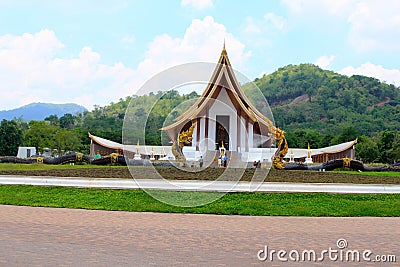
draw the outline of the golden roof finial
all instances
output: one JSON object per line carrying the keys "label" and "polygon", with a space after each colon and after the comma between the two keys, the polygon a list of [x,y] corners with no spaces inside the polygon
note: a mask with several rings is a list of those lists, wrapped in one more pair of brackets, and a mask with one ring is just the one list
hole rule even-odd
{"label": "golden roof finial", "polygon": [[220,147],[224,149],[225,147],[224,146],[224,142],[222,141],[221,140],[222,146]]}
{"label": "golden roof finial", "polygon": [[139,138],[137,143],[136,150],[136,154],[139,155],[140,155],[139,148],[140,143],[139,142]]}
{"label": "golden roof finial", "polygon": [[226,55],[227,54],[225,46],[225,37],[224,39],[222,53],[220,54],[225,54]]}

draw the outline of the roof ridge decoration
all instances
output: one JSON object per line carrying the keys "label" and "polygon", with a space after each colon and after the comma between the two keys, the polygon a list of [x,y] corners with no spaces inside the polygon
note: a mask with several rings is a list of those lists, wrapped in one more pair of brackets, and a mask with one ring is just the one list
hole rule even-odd
{"label": "roof ridge decoration", "polygon": [[[223,47],[218,61],[209,82],[199,98],[195,102],[192,107],[176,118],[174,120],[175,122],[160,129],[168,132],[170,136],[175,136],[179,132],[172,130],[176,128],[183,127],[185,124],[194,119],[206,108],[210,99],[215,99],[221,91],[221,85],[225,88],[231,100],[236,102],[237,104],[251,120],[267,127],[272,131],[274,128],[273,123],[253,105],[244,93],[238,81],[231,65],[225,45],[225,39],[224,41]],[[175,133],[170,134],[171,130]],[[177,130],[181,132],[181,129]]]}

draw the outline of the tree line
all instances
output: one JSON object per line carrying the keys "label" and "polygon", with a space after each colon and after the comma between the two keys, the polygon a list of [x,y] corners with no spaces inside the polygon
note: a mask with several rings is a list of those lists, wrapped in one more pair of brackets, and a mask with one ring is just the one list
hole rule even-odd
{"label": "tree line", "polygon": [[[36,147],[42,154],[45,148],[51,148],[55,150],[55,155],[60,155],[71,152],[89,153],[89,143],[88,132],[90,131],[94,134],[121,143],[122,117],[108,117],[109,107],[107,108],[98,108],[86,114],[66,114],[59,118],[54,114],[41,121],[34,121],[26,122],[20,119],[15,119],[10,121],[4,120],[0,123],[0,156],[16,155],[19,146],[29,146]],[[358,139],[356,147],[356,158],[369,163],[375,162],[392,163],[400,160],[400,131],[388,130],[377,132],[370,136],[359,133],[354,126],[345,127],[339,134],[322,133],[312,129],[299,129],[292,131],[286,131],[285,135],[290,146],[294,148],[307,148],[309,144],[311,148],[321,148]],[[150,122],[145,129],[147,134],[146,141],[148,145],[161,145],[159,129],[172,107],[166,107],[166,100],[169,96],[160,99],[160,103],[153,106],[156,111],[148,118]],[[135,119],[140,120],[145,114],[142,108],[134,109]],[[113,123],[104,128],[100,128],[104,121]],[[175,91],[174,100],[179,99]],[[134,128],[132,132],[142,130]]]}
{"label": "tree line", "polygon": [[[0,124],[0,156],[16,156],[18,151],[18,147],[21,146],[36,147],[38,152],[43,153],[45,149],[51,149],[54,155],[62,155],[70,152],[74,152],[78,151],[86,153],[89,151],[89,145],[87,141],[87,132],[80,129],[71,129],[59,126],[61,124],[51,124],[46,121],[32,121],[26,122],[19,120],[10,120],[12,121],[3,120]],[[71,116],[71,114],[66,114]]]}

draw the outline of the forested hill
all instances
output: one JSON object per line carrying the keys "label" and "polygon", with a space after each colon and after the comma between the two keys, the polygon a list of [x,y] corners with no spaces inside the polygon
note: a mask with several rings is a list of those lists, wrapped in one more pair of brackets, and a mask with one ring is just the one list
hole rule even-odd
{"label": "forested hill", "polygon": [[330,71],[324,70],[314,65],[308,64],[290,65],[279,69],[275,72],[254,81],[261,90],[272,108],[276,124],[287,131],[292,131],[296,129],[313,129],[323,133],[339,133],[345,127],[354,126],[360,134],[370,134],[384,130],[400,130],[400,89],[380,81],[374,78],[356,75],[349,77]]}

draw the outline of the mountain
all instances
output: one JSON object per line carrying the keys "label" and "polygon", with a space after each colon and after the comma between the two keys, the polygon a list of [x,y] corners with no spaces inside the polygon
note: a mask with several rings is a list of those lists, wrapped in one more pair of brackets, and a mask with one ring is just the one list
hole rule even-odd
{"label": "mountain", "polygon": [[85,107],[75,104],[71,103],[65,104],[38,103],[33,103],[11,110],[0,111],[0,120],[6,119],[7,120],[11,120],[15,118],[19,118],[21,117],[25,120],[43,120],[47,117],[54,114],[61,118],[66,113],[75,114],[81,112],[88,111]]}
{"label": "mountain", "polygon": [[300,129],[311,129],[326,134],[339,134],[345,127],[354,127],[359,133],[368,135],[385,130],[400,130],[400,88],[392,85],[381,82],[377,79],[365,76],[355,75],[350,77],[322,69],[312,64],[301,64],[299,65],[290,65],[279,69],[275,72],[254,80],[268,101],[273,113],[276,125],[288,131],[294,131]]}

